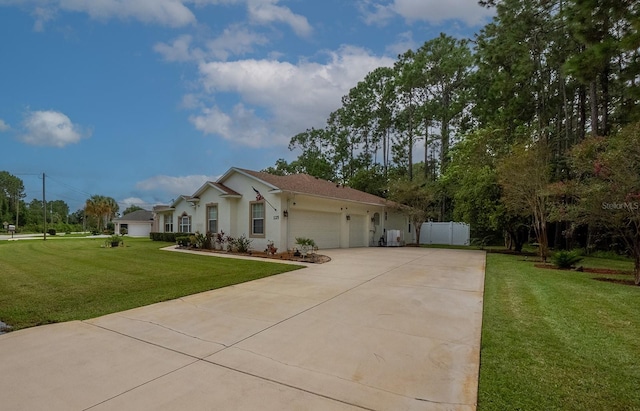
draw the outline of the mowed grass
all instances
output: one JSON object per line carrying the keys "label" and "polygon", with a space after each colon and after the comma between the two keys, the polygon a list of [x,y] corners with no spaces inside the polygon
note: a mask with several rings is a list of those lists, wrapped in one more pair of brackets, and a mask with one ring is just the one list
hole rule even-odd
{"label": "mowed grass", "polygon": [[[522,257],[494,254],[487,254],[478,410],[482,411],[499,410],[640,410],[640,287],[603,282],[594,280],[595,274],[535,268],[531,261],[523,261]],[[610,268],[632,270],[632,262],[588,258],[580,264],[586,267]],[[608,275],[609,278],[633,279],[632,276]]]}
{"label": "mowed grass", "polygon": [[299,266],[266,262],[242,260],[164,251],[159,249],[170,244],[155,242],[145,239],[125,239],[124,247],[104,248],[104,239],[73,239],[51,238],[46,241],[40,240],[0,241],[0,320],[11,326],[14,330],[43,324],[73,320],[80,320],[167,300],[298,269]]}

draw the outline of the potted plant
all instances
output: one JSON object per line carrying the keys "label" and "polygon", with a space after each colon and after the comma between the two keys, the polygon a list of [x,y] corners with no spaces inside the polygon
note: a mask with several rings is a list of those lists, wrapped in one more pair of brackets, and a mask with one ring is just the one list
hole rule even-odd
{"label": "potted plant", "polygon": [[298,237],[296,239],[296,244],[300,247],[299,251],[303,258],[305,258],[307,254],[311,251],[313,251],[316,246],[314,239]]}
{"label": "potted plant", "polygon": [[122,236],[121,236],[118,234],[114,234],[110,236],[107,241],[109,243],[111,247],[118,247],[122,241]]}
{"label": "potted plant", "polygon": [[274,246],[274,242],[272,240],[268,240],[267,243],[267,247],[265,251],[266,253],[271,255],[275,255],[278,249],[278,248]]}

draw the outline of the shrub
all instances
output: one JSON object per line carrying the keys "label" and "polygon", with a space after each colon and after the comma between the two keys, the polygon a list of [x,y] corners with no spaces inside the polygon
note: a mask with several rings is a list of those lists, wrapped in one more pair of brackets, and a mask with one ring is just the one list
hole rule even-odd
{"label": "shrub", "polygon": [[316,246],[315,241],[312,239],[308,238],[296,237],[296,244],[302,247],[302,246],[306,246],[310,248],[315,248]]}
{"label": "shrub", "polygon": [[190,244],[190,236],[188,235],[179,235],[181,236],[176,236],[176,242],[178,245],[179,246],[184,247],[188,247]]}
{"label": "shrub", "polygon": [[47,233],[52,236],[55,236],[56,234],[56,229],[52,228],[51,228],[47,230]]}
{"label": "shrub", "polygon": [[235,240],[235,245],[237,252],[242,253],[248,253],[251,249],[251,244],[252,240],[248,239],[244,234],[236,239]]}
{"label": "shrub", "polygon": [[583,259],[577,252],[573,251],[568,251],[565,250],[554,253],[551,259],[553,264],[559,268],[566,269],[573,267]]}

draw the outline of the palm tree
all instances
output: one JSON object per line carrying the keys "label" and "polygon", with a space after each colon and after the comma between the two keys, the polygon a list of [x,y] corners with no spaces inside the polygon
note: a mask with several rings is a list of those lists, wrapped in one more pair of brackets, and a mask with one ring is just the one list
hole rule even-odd
{"label": "palm tree", "polygon": [[119,208],[118,204],[113,198],[99,195],[94,195],[85,202],[85,213],[89,216],[95,217],[97,222],[97,231],[102,232],[106,225],[116,214]]}

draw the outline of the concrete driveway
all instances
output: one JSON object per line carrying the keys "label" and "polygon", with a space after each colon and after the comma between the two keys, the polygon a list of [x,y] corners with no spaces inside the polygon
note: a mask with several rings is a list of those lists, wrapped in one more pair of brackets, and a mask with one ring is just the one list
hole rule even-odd
{"label": "concrete driveway", "polygon": [[0,408],[10,410],[429,410],[474,410],[476,406],[482,316],[485,252],[412,248],[365,248],[324,251],[333,261],[260,280],[93,319],[31,328],[0,336]]}

